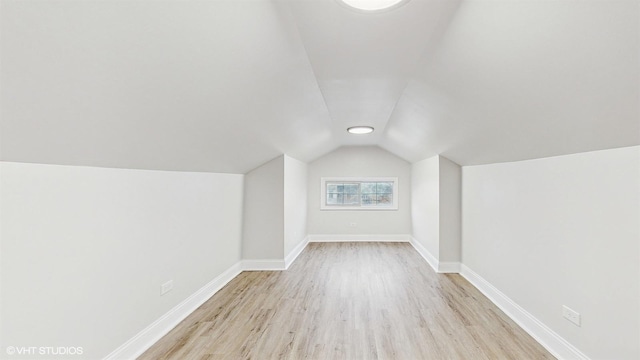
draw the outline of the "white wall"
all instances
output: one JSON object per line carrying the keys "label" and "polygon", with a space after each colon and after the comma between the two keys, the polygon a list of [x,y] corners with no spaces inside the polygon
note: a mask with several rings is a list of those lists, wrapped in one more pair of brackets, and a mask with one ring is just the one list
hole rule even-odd
{"label": "white wall", "polygon": [[[592,359],[640,359],[640,249],[640,209],[640,146],[541,159],[463,168],[463,260],[466,265]],[[562,318],[561,305],[566,305],[582,314],[582,327],[578,327]]]}
{"label": "white wall", "polygon": [[[411,234],[411,164],[378,147],[372,146],[360,146],[358,147],[342,147],[310,163],[308,167],[308,234],[350,235],[355,234],[363,235],[374,234]],[[320,177],[398,177],[398,185],[399,193],[398,210],[392,211],[356,211],[342,210],[338,211],[326,210],[320,211]],[[351,227],[349,223],[356,223],[356,227]]]}
{"label": "white wall", "polygon": [[285,155],[284,158],[284,225],[285,229],[284,250],[285,258],[303,241],[307,234],[307,164]]}
{"label": "white wall", "polygon": [[412,164],[411,197],[412,237],[417,241],[433,256],[437,257],[440,251],[439,210],[439,161],[438,156],[435,156]]}
{"label": "white wall", "polygon": [[[243,175],[129,170],[14,163],[0,163],[1,176],[1,273],[2,295],[0,337],[4,346],[83,346],[84,358],[96,360],[105,356],[234,264],[240,260],[242,190]],[[160,297],[160,285],[169,280],[174,280],[174,290]]]}
{"label": "white wall", "polygon": [[412,211],[412,237],[428,252],[427,257],[432,266],[439,272],[458,272],[459,264],[461,260],[461,166],[441,156],[435,156],[412,164],[412,189],[411,193]]}
{"label": "white wall", "polygon": [[284,259],[284,173],[285,160],[284,156],[280,156],[245,174],[244,197],[242,255],[244,259],[256,260],[254,259],[267,260]]}
{"label": "white wall", "polygon": [[[249,172],[245,176],[242,255],[244,260],[267,260],[271,263],[252,263],[252,266],[274,266],[278,268],[284,266],[284,260],[305,238],[307,234],[307,164],[286,155],[282,155]],[[272,261],[282,261],[277,263]]]}
{"label": "white wall", "polygon": [[450,262],[459,263],[461,260],[461,234],[462,228],[461,219],[462,215],[461,210],[462,169],[459,165],[444,157],[439,156],[439,204],[440,210],[439,223],[440,237],[439,262]]}

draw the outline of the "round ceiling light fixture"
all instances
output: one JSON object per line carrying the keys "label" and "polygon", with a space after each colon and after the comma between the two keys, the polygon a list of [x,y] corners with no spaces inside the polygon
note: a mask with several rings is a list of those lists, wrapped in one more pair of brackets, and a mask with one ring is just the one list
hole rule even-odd
{"label": "round ceiling light fixture", "polygon": [[339,0],[348,6],[359,10],[363,10],[368,12],[384,10],[392,8],[408,0]]}
{"label": "round ceiling light fixture", "polygon": [[346,130],[350,133],[353,134],[357,134],[359,135],[372,133],[374,130],[374,128],[370,126],[353,126],[355,127],[350,127]]}

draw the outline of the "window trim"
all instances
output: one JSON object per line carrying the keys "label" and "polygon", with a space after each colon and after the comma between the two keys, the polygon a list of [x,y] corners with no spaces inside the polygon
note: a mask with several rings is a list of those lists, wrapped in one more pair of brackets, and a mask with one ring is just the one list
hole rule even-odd
{"label": "window trim", "polygon": [[[339,211],[347,210],[368,211],[398,211],[398,192],[399,184],[398,177],[321,177],[320,206],[320,210]],[[393,203],[389,206],[352,206],[330,205],[326,204],[326,182],[355,182],[359,183],[364,182],[393,182]]]}

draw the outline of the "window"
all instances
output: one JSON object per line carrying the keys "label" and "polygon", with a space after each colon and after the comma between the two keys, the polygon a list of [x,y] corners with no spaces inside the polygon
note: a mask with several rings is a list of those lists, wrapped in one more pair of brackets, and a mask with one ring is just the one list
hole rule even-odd
{"label": "window", "polygon": [[396,177],[386,177],[382,178],[321,178],[321,210],[397,210],[398,185],[398,181]]}

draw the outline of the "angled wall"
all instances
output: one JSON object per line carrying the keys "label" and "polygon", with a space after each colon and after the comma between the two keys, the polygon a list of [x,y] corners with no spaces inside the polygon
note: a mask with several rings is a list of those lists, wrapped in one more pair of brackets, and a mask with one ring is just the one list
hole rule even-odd
{"label": "angled wall", "polygon": [[445,263],[458,264],[461,260],[461,234],[462,228],[461,219],[462,173],[462,169],[459,165],[444,157],[439,156],[439,208],[440,212],[439,221],[440,238],[439,259],[439,263]]}
{"label": "angled wall", "polygon": [[243,218],[243,229],[242,256],[244,260],[265,260],[282,261],[284,257],[284,206],[285,202],[284,193],[284,175],[285,159],[282,155],[245,174]]}
{"label": "angled wall", "polygon": [[301,247],[307,234],[307,164],[286,155],[282,155],[245,174],[242,257],[245,263],[245,269],[267,270],[284,269],[289,265],[290,261],[285,263],[285,259],[296,258],[291,254]]}
{"label": "angled wall", "polygon": [[[594,359],[640,359],[640,185],[640,147],[631,147],[510,163],[463,167],[463,184],[463,258],[465,267],[475,272],[474,278],[482,278],[495,289],[511,302],[522,308],[556,335],[546,336],[544,327],[538,333],[540,339],[561,343],[558,337],[563,338],[588,357]],[[562,305],[567,306],[581,314],[581,327],[576,326],[562,317]],[[556,354],[564,358],[576,358],[575,351]],[[520,317],[527,322],[530,317]]]}
{"label": "angled wall", "polygon": [[412,241],[415,247],[437,272],[459,272],[461,256],[461,166],[441,156],[434,156],[411,165],[411,197]]}
{"label": "angled wall", "polygon": [[440,214],[439,207],[440,203],[439,178],[439,157],[435,156],[412,164],[412,186],[411,190],[412,204],[411,212],[412,222],[412,236],[426,251],[434,257],[433,261],[436,261],[440,250],[440,235],[439,222]]}
{"label": "angled wall", "polygon": [[307,233],[307,164],[291,157],[284,155],[284,227],[285,231],[284,246],[284,253],[285,257],[289,257],[305,240]]}
{"label": "angled wall", "polygon": [[[0,271],[2,290],[0,337],[3,346],[71,346],[83,348],[83,355],[71,357],[100,360],[240,261],[243,175],[115,169],[1,162],[0,167],[0,186],[1,234]],[[173,279],[173,290],[160,296],[161,284]],[[48,358],[33,353],[30,358]]]}

